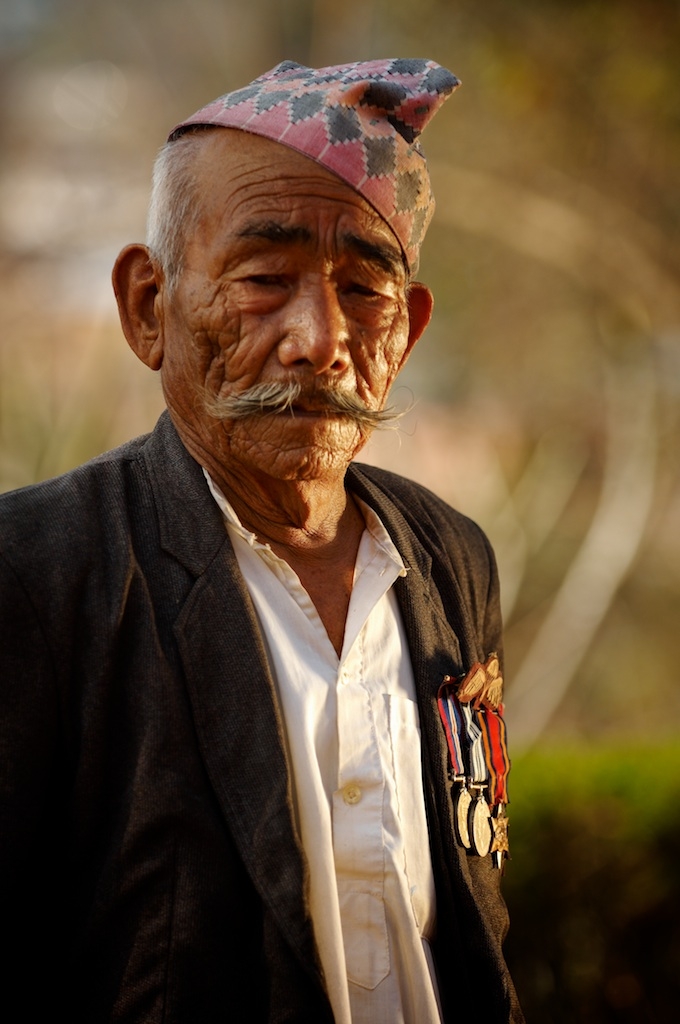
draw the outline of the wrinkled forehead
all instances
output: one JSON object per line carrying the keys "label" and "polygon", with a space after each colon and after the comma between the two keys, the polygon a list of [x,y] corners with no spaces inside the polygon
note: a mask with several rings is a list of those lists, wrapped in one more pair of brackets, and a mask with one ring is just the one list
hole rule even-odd
{"label": "wrinkled forehead", "polygon": [[313,160],[277,142],[230,128],[203,129],[187,143],[195,147],[192,174],[195,183],[198,219],[203,227],[222,225],[237,233],[259,225],[290,227],[303,222],[333,225],[384,249],[386,261],[401,265],[407,274],[409,268],[401,245],[390,224],[364,197],[340,178]]}

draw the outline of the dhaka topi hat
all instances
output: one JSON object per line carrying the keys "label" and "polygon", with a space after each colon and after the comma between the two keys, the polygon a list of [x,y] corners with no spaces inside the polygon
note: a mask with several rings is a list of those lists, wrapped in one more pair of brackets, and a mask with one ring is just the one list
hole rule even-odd
{"label": "dhaka topi hat", "polygon": [[458,78],[435,62],[422,59],[394,59],[352,63],[314,69],[286,60],[251,83],[208,104],[173,129],[169,137],[170,142],[196,127],[222,126],[254,133],[294,149],[329,169],[362,195],[377,211],[393,231],[411,268],[417,264],[419,248],[435,207],[426,163],[418,138],[426,124],[459,83]]}

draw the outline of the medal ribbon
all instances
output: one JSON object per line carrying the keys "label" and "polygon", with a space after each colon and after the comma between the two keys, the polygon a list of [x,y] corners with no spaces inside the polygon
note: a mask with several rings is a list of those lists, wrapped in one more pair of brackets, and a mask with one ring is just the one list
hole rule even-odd
{"label": "medal ribbon", "polygon": [[455,776],[466,776],[466,767],[461,746],[461,736],[464,732],[465,727],[461,715],[461,710],[458,701],[449,686],[445,683],[440,688],[438,699],[438,708],[445,732],[451,760],[452,768]]}
{"label": "medal ribbon", "polygon": [[473,784],[482,784],[486,782],[488,777],[487,765],[484,752],[483,733],[478,721],[481,716],[474,710],[470,704],[462,704],[461,709],[465,724],[469,743],[468,747],[470,763],[469,767]]}
{"label": "medal ribbon", "polygon": [[479,714],[482,737],[484,756],[489,775],[489,798],[492,805],[508,802],[507,787],[507,777],[510,767],[510,763],[507,747],[506,727],[503,717],[503,705],[499,705],[498,711],[486,710]]}

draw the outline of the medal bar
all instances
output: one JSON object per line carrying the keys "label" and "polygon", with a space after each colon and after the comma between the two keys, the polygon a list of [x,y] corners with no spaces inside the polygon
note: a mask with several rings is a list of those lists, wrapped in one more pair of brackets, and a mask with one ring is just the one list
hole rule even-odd
{"label": "medal bar", "polygon": [[445,676],[438,694],[438,707],[447,740],[451,765],[451,775],[453,783],[454,822],[457,839],[462,846],[479,857],[491,853],[493,866],[501,871],[508,852],[508,819],[504,809],[508,802],[507,777],[510,767],[501,699],[503,682],[497,655],[492,654],[484,664],[475,663],[464,677]]}

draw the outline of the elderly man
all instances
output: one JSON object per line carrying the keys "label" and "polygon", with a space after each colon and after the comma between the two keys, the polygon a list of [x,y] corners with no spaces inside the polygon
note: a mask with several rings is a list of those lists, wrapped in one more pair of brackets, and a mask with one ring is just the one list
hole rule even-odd
{"label": "elderly man", "polygon": [[6,496],[1,503],[2,689],[3,926],[12,948],[4,958],[6,1007],[15,993],[18,1020],[46,1020],[65,1013],[70,1023],[353,1022],[521,1021],[500,945],[506,926],[497,870],[504,856],[503,800],[507,768],[500,700],[498,593],[493,558],[481,531],[431,494],[401,478],[351,463],[385,413],[388,390],[430,319],[432,295],[411,277],[433,205],[417,135],[458,81],[447,70],[425,60],[391,60],[313,70],[288,62],[200,111],[173,131],[157,162],[147,245],[128,245],[115,264],[114,281],[125,336],[142,362],[160,372],[168,409],[153,432],[55,481]]}

